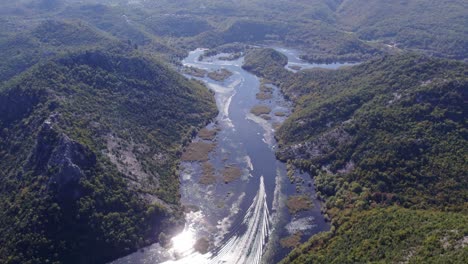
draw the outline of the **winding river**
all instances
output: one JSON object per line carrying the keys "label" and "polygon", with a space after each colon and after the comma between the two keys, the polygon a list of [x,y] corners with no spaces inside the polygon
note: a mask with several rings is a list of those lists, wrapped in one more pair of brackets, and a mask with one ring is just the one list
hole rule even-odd
{"label": "winding river", "polygon": [[[202,81],[214,92],[219,113],[215,121],[206,127],[211,131],[217,131],[215,138],[208,140],[197,137],[193,142],[202,142],[214,146],[206,162],[186,161],[181,162],[181,185],[182,203],[193,210],[186,214],[186,225],[183,232],[172,238],[172,247],[167,250],[156,243],[140,251],[112,262],[116,264],[134,263],[276,263],[288,254],[291,242],[303,242],[316,233],[329,230],[329,226],[320,212],[320,202],[316,199],[313,183],[308,175],[295,170],[296,183],[292,184],[287,176],[286,164],[279,162],[275,156],[276,142],[274,138],[274,131],[290,113],[291,106],[283,97],[278,88],[268,83],[263,83],[254,75],[242,69],[243,58],[228,61],[219,59],[223,54],[198,61],[203,52],[203,48],[191,52],[183,62],[184,66],[197,68],[209,72],[224,69],[232,73],[230,77],[222,81],[216,81],[208,77],[190,77]],[[308,208],[294,212],[286,205],[292,196],[308,198],[309,204]],[[282,48],[276,49],[289,57],[290,65],[297,65],[302,68],[321,67],[300,61],[294,51]],[[200,182],[204,172],[203,164],[210,164],[214,177],[210,183]],[[208,252],[204,254],[194,250],[194,246],[202,237],[210,246]],[[271,112],[260,116],[251,113],[251,109],[259,105],[267,106]],[[265,98],[257,99],[260,87],[267,88],[271,96]],[[237,177],[227,181],[222,175],[231,169]]]}

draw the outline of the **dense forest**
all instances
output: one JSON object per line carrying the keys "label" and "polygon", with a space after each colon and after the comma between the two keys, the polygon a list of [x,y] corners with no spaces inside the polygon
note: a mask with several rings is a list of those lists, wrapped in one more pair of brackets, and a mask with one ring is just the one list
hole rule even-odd
{"label": "dense forest", "polygon": [[281,159],[294,159],[299,166],[311,171],[316,177],[317,189],[326,196],[334,196],[328,201],[341,209],[345,208],[347,201],[355,201],[362,193],[353,198],[353,189],[368,189],[370,197],[361,197],[365,207],[375,202],[380,203],[400,204],[407,207],[429,208],[433,207],[448,208],[463,208],[468,197],[464,188],[468,183],[464,173],[468,170],[466,163],[467,143],[465,122],[467,114],[465,106],[467,81],[466,68],[463,63],[429,58],[415,55],[387,57],[347,69],[331,72],[321,71],[302,74],[284,84],[284,91],[295,96],[299,102],[295,112],[279,131],[277,135],[285,146],[279,153]]}
{"label": "dense forest", "polygon": [[175,173],[178,157],[182,148],[197,130],[217,113],[211,93],[198,83],[187,80],[161,63],[138,54],[116,55],[98,50],[75,53],[39,64],[3,85],[0,90],[0,121],[1,131],[0,150],[1,192],[0,207],[2,214],[0,221],[1,238],[0,259],[3,263],[99,263],[133,251],[156,240],[160,231],[168,232],[183,223],[178,193],[178,179]]}
{"label": "dense forest", "polygon": [[[314,178],[318,194],[323,200],[334,227],[331,232],[314,238],[303,247],[294,252],[285,262],[302,263],[306,262],[347,263],[378,261],[395,262],[409,260],[416,262],[426,260],[438,263],[450,260],[454,263],[468,256],[463,241],[467,234],[466,226],[456,221],[466,222],[468,154],[466,107],[468,80],[465,63],[411,54],[385,57],[340,70],[311,69],[294,74],[284,69],[284,60],[279,53],[271,49],[251,50],[245,60],[246,68],[279,84],[283,92],[296,103],[294,114],[283,124],[277,134],[280,144],[277,154],[280,159],[287,161],[310,173]],[[414,229],[410,235],[395,236],[394,231],[405,232],[401,225]],[[456,229],[447,223],[457,224]],[[421,227],[419,220],[426,223]],[[364,241],[364,231],[367,237]],[[449,211],[454,214],[443,213]]]}
{"label": "dense forest", "polygon": [[306,263],[464,263],[468,257],[468,253],[466,249],[466,238],[468,222],[467,214],[459,213],[422,210],[412,210],[396,207],[378,208],[353,213],[333,232],[329,232],[317,235],[303,245],[293,251],[282,263],[295,263],[299,264]]}

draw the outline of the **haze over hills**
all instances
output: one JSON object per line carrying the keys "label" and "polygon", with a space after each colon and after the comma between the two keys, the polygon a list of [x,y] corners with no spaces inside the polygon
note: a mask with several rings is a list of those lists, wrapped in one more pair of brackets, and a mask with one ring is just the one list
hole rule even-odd
{"label": "haze over hills", "polygon": [[408,49],[423,51],[434,55],[459,59],[464,59],[466,54],[466,19],[467,5],[461,0],[447,2],[414,0],[393,2],[370,1],[365,4],[360,1],[315,0],[303,1],[267,1],[263,0],[247,1],[229,1],[196,0],[192,1],[42,1],[42,4],[31,4],[28,0],[12,3],[3,3],[5,14],[4,18],[11,25],[10,29],[17,27],[32,27],[45,18],[83,20],[99,29],[117,37],[124,41],[130,40],[141,46],[167,48],[164,53],[180,51],[201,46],[210,47],[232,42],[275,41],[301,49],[308,60],[331,60],[357,61],[388,52],[397,52]]}
{"label": "haze over hills", "polygon": [[[274,133],[278,141],[277,158],[293,168],[310,173],[324,214],[331,222],[331,230],[312,237],[286,257],[282,263],[355,263],[374,262],[397,263],[463,263],[468,259],[467,226],[468,177],[467,90],[468,4],[462,0],[442,1],[430,0],[372,1],[350,0],[246,0],[232,1],[210,0],[147,1],[143,0],[21,0],[0,2],[0,231],[0,263],[104,263],[136,251],[155,242],[167,242],[184,224],[184,207],[181,203],[179,169],[180,157],[199,130],[215,118],[218,111],[214,95],[201,81],[208,72],[193,70],[198,81],[189,79],[181,60],[196,48],[209,48],[199,60],[222,54],[227,62],[244,56],[242,68],[260,77],[260,97],[273,96],[272,88],[277,86],[293,106],[291,115]],[[359,65],[334,70],[308,69],[287,70],[288,57],[272,48],[295,48],[303,60],[313,63],[354,62]],[[301,190],[306,183],[292,177],[291,181]],[[263,104],[264,120],[272,117]]]}

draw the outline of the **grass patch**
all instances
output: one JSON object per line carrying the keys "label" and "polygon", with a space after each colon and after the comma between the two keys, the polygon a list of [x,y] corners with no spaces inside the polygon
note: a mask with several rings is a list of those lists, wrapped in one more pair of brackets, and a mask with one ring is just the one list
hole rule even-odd
{"label": "grass patch", "polygon": [[272,93],[273,89],[273,88],[269,86],[265,83],[262,83],[260,86],[260,92],[267,93]]}
{"label": "grass patch", "polygon": [[214,143],[198,142],[194,142],[190,144],[182,155],[181,159],[184,161],[206,161],[209,159],[208,154],[214,149],[216,145]]}
{"label": "grass patch", "polygon": [[280,245],[284,248],[294,248],[298,246],[300,244],[301,238],[303,234],[300,232],[296,232],[296,233],[290,236],[284,238],[280,240]]}
{"label": "grass patch", "polygon": [[211,72],[208,73],[208,77],[212,79],[213,80],[221,82],[225,81],[227,79],[233,75],[233,73],[228,70],[224,69],[219,69],[221,70],[218,70]]}
{"label": "grass patch", "polygon": [[267,106],[263,105],[257,105],[252,108],[250,112],[253,114],[257,116],[268,114],[271,112],[271,108]]}
{"label": "grass patch", "polygon": [[262,118],[266,120],[271,120],[272,119],[271,116],[267,115],[261,115],[261,119]]}
{"label": "grass patch", "polygon": [[287,206],[291,214],[295,214],[301,211],[304,211],[312,208],[313,206],[311,199],[311,198],[306,195],[296,195],[288,198],[287,202]]}
{"label": "grass patch", "polygon": [[184,67],[183,72],[186,74],[193,76],[202,78],[205,77],[208,72],[206,70],[194,67]]}
{"label": "grass patch", "polygon": [[260,92],[256,94],[256,98],[259,100],[265,100],[272,99],[273,97],[272,93],[268,92]]}
{"label": "grass patch", "polygon": [[275,116],[282,117],[286,116],[286,113],[284,112],[275,112],[275,114],[274,112]]}
{"label": "grass patch", "polygon": [[242,176],[242,172],[240,168],[233,166],[226,166],[223,170],[222,175],[223,173],[223,179],[226,184],[236,180],[240,178]]}
{"label": "grass patch", "polygon": [[217,130],[215,129],[211,130],[206,128],[204,128],[200,130],[198,134],[199,137],[204,140],[213,140],[215,137],[217,133]]}
{"label": "grass patch", "polygon": [[208,185],[216,183],[216,179],[214,167],[211,163],[207,162],[204,162],[202,165],[202,175],[199,181],[202,184]]}

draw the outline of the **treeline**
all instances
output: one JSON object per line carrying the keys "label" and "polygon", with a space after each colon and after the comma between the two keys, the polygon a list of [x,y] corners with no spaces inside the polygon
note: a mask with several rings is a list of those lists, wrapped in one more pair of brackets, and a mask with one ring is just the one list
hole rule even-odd
{"label": "treeline", "polygon": [[[83,39],[76,39],[77,33],[89,26],[96,30],[98,34],[113,38],[125,43],[129,40],[133,47],[158,53],[175,64],[191,50],[199,47],[214,48],[220,45],[238,42],[251,44],[258,43],[282,44],[304,51],[303,59],[315,62],[334,62],[339,61],[354,62],[367,60],[388,53],[392,54],[407,50],[420,51],[436,56],[462,59],[466,58],[466,38],[463,2],[459,0],[448,3],[437,1],[425,1],[415,0],[399,2],[386,2],[372,1],[368,3],[357,0],[343,2],[324,0],[308,3],[301,1],[291,2],[257,0],[253,1],[229,2],[206,0],[197,0],[189,3],[169,1],[145,2],[129,5],[127,1],[97,4],[91,2],[54,4],[54,8],[41,8],[36,5],[24,3],[13,6],[7,3],[1,4],[5,11],[3,32],[0,36],[0,44],[21,32],[33,31],[37,27],[44,29],[40,24],[46,17],[76,23],[80,23],[79,27],[71,26],[72,30],[57,30],[57,26],[51,27],[42,35],[47,38],[50,33],[62,32],[61,38],[55,38],[55,43],[63,42],[71,46],[83,45]],[[81,32],[84,38],[92,37],[94,33]],[[48,41],[46,46],[54,42]]]}

